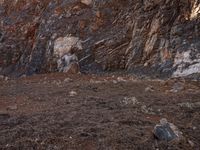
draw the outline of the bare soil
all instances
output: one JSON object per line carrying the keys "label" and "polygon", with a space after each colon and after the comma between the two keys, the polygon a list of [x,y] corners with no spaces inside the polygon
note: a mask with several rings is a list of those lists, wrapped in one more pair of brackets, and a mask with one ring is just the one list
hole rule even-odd
{"label": "bare soil", "polygon": [[[187,150],[194,149],[200,149],[200,83],[196,82],[180,80],[142,80],[127,76],[106,75],[102,76],[88,75],[47,74],[49,75],[39,75],[17,79],[4,80],[0,78],[0,149],[39,150],[106,150],[161,149],[183,149]],[[153,135],[152,131],[161,118],[165,118],[170,122],[176,125],[183,134],[184,138],[180,141],[166,142],[158,141]],[[177,92],[172,90],[175,84],[181,87]]]}

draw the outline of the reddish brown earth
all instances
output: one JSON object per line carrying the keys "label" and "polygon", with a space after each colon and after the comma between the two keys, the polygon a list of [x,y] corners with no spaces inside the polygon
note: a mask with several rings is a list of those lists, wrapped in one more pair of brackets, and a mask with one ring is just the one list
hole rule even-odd
{"label": "reddish brown earth", "polygon": [[[139,149],[183,149],[187,150],[200,148],[200,82],[191,82],[180,80],[170,80],[166,81],[156,80],[142,80],[127,76],[122,77],[107,75],[101,76],[75,75],[71,76],[63,74],[50,74],[48,75],[40,75],[12,80],[0,80],[0,149],[23,149],[28,150],[35,149],[54,150],[58,149],[71,150],[116,150]],[[178,142],[165,143],[157,141],[152,134],[152,130],[161,118],[166,118],[177,126],[185,138]],[[176,82],[184,88],[176,93],[170,91]],[[151,84],[153,91],[145,91]]]}

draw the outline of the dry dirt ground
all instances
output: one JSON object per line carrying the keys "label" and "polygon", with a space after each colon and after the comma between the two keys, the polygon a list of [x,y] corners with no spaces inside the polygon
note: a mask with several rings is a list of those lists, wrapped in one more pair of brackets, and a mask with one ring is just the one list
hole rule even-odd
{"label": "dry dirt ground", "polygon": [[[129,150],[142,149],[140,150],[159,149],[183,149],[187,150],[192,149],[200,149],[200,83],[196,82],[180,80],[170,80],[166,81],[158,80],[142,80],[127,76],[116,76],[106,75],[102,76],[88,75],[78,75],[50,74],[48,75],[39,75],[10,80],[0,80],[0,149],[37,150]],[[176,125],[183,134],[184,138],[182,140],[167,143],[156,140],[152,133],[154,126],[158,123],[161,118],[165,118]]]}

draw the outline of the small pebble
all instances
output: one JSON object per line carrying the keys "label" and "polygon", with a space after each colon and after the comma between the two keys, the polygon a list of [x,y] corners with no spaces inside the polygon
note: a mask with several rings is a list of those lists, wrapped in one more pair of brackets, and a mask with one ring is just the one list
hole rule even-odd
{"label": "small pebble", "polygon": [[72,97],[77,95],[77,92],[73,91],[70,91],[69,93],[70,94],[68,95]]}

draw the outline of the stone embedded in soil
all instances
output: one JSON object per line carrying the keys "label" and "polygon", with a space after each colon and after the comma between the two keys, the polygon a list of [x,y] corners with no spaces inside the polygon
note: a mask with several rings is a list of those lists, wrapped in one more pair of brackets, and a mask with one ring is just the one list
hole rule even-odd
{"label": "stone embedded in soil", "polygon": [[139,104],[139,102],[137,98],[135,97],[123,97],[125,98],[121,101],[122,105],[133,105],[134,106]]}
{"label": "stone embedded in soil", "polygon": [[70,78],[66,78],[65,77],[64,82],[71,82],[74,81]]}
{"label": "stone embedded in soil", "polygon": [[112,83],[117,84],[118,82],[119,81],[113,80]]}
{"label": "stone embedded in soil", "polygon": [[155,89],[151,86],[149,86],[145,88],[145,92],[153,92],[154,90]]}
{"label": "stone embedded in soil", "polygon": [[158,124],[154,127],[154,131],[153,131],[155,136],[158,140],[165,141],[169,141],[167,142],[174,140],[181,140],[179,139],[183,138],[182,134],[174,124],[170,123],[164,118],[160,120],[160,124]]}
{"label": "stone embedded in soil", "polygon": [[77,95],[77,92],[75,91],[70,91],[69,94],[70,97],[73,97]]}
{"label": "stone embedded in soil", "polygon": [[142,105],[141,107],[141,111],[146,114],[154,114],[156,113],[152,110],[154,109],[145,105]]}
{"label": "stone embedded in soil", "polygon": [[126,80],[122,77],[118,77],[117,80],[119,82],[126,82],[128,80]]}

